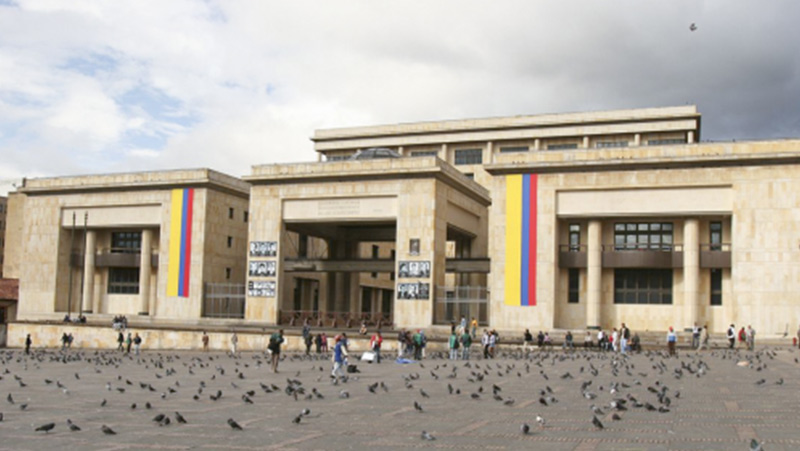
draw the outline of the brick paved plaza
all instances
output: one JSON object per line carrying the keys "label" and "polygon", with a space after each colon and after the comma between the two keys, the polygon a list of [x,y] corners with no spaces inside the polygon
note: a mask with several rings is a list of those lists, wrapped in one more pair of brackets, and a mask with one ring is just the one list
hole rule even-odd
{"label": "brick paved plaza", "polygon": [[[785,348],[773,348],[757,353],[719,351],[697,354],[684,351],[675,359],[659,354],[639,354],[624,360],[610,354],[535,353],[527,360],[506,356],[493,360],[449,361],[431,356],[421,364],[358,364],[362,372],[346,383],[331,385],[329,360],[309,360],[290,356],[280,364],[280,374],[272,374],[263,354],[246,353],[236,359],[220,353],[144,352],[140,361],[114,352],[73,351],[65,356],[53,351],[36,351],[37,359],[26,359],[18,349],[0,352],[2,375],[0,382],[0,449],[366,449],[395,449],[416,447],[480,449],[617,450],[749,449],[750,439],[757,438],[770,451],[800,448],[797,350]],[[662,407],[655,393],[663,388],[670,401],[669,412],[650,411],[627,401],[628,411],[610,410],[610,400],[633,396],[639,403]],[[287,395],[287,378],[302,382],[304,393]],[[592,425],[592,403],[602,410],[603,431]],[[160,426],[152,420],[159,412],[168,415],[172,424]],[[35,432],[33,428],[52,422],[56,425],[49,433]],[[591,380],[585,391],[598,395],[592,401],[583,395],[580,385]],[[233,431],[225,421],[232,417],[244,430]],[[292,421],[305,407],[311,410],[297,425]],[[82,431],[71,432],[65,421],[69,417]],[[540,403],[540,392],[549,386],[553,393],[545,392],[546,407]],[[118,435],[103,435],[102,424],[110,426]],[[427,442],[420,437],[424,429],[437,439]],[[519,430],[523,421],[532,427],[526,436]],[[378,385],[371,394],[369,385],[382,382],[389,388],[387,392]],[[186,418],[187,424],[176,423],[176,410]],[[609,394],[611,382],[618,382],[616,395]],[[542,429],[535,420],[538,414],[547,422]],[[493,397],[493,384],[500,388],[498,400]],[[448,394],[449,384],[461,393]],[[279,388],[268,393],[261,385]],[[751,366],[736,365],[749,358]],[[414,400],[422,406],[422,413],[415,409]],[[252,404],[243,400],[249,390]],[[688,366],[677,379],[682,363]],[[222,391],[219,401],[209,398]],[[311,394],[314,387],[324,398]],[[615,411],[622,420],[611,420]]]}

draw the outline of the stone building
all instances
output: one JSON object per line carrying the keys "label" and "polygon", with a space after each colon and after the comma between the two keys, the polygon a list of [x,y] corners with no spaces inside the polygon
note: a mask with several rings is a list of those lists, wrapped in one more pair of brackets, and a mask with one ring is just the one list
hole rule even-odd
{"label": "stone building", "polygon": [[638,330],[662,330],[707,323],[713,332],[722,332],[728,324],[751,324],[764,335],[782,332],[800,321],[800,140],[700,142],[701,117],[694,106],[430,122],[317,130],[312,137],[319,162],[257,165],[242,180],[207,170],[162,172],[28,180],[10,199],[8,271],[20,280],[18,318],[27,321],[49,320],[82,310],[92,318],[125,314],[157,324],[244,326],[298,325],[305,321],[322,326],[437,327],[475,317],[481,324],[517,335],[521,329],[560,329],[611,328],[625,322]]}
{"label": "stone building", "polygon": [[5,241],[5,232],[7,216],[7,197],[0,197],[0,277],[3,277],[3,269]]}

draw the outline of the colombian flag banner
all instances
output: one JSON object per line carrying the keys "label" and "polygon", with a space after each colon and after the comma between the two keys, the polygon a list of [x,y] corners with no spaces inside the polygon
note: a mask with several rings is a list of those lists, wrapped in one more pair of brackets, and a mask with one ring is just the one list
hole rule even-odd
{"label": "colombian flag banner", "polygon": [[169,247],[169,261],[167,287],[167,296],[189,297],[189,286],[191,262],[191,249],[193,202],[194,189],[172,189],[171,217]]}
{"label": "colombian flag banner", "polygon": [[537,210],[537,193],[538,179],[537,174],[506,175],[506,225],[505,248],[505,305],[514,306],[536,306]]}

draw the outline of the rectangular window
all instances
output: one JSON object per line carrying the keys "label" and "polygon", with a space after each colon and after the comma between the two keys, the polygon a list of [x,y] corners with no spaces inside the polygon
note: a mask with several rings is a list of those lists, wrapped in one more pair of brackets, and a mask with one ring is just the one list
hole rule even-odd
{"label": "rectangular window", "polygon": [[710,305],[715,306],[722,306],[722,269],[710,269]]}
{"label": "rectangular window", "polygon": [[628,142],[626,141],[600,141],[596,143],[595,147],[598,148],[617,148],[628,147]]}
{"label": "rectangular window", "polygon": [[[377,245],[372,245],[372,258],[374,259],[378,259],[379,257],[379,246]],[[372,271],[371,276],[373,278],[377,278],[377,273]]]}
{"label": "rectangular window", "polygon": [[562,143],[560,144],[551,144],[547,145],[547,150],[570,150],[579,148],[577,143]]}
{"label": "rectangular window", "polygon": [[672,291],[673,271],[669,269],[616,269],[614,273],[614,303],[621,304],[672,304]]}
{"label": "rectangular window", "polygon": [[650,223],[615,223],[614,230],[614,242],[616,251],[635,250],[653,250],[672,251],[672,245],[673,230],[672,223],[668,223],[648,222]]}
{"label": "rectangular window", "polygon": [[524,152],[528,152],[530,147],[526,146],[509,146],[507,147],[500,147],[500,153],[511,153]]}
{"label": "rectangular window", "polygon": [[226,267],[225,270],[225,274],[226,280],[230,280],[231,279],[232,269],[228,267]]}
{"label": "rectangular window", "polygon": [[475,149],[465,149],[455,150],[455,165],[461,165],[482,164],[482,157],[483,151],[479,148]]}
{"label": "rectangular window", "polygon": [[683,138],[674,138],[672,139],[660,139],[648,140],[647,145],[651,146],[672,145],[685,144],[686,140]]}
{"label": "rectangular window", "polygon": [[474,180],[474,173],[465,173],[464,175],[468,178],[472,180]]}
{"label": "rectangular window", "polygon": [[249,222],[249,213],[246,209],[243,213],[243,220],[245,223]]}
{"label": "rectangular window", "polygon": [[111,241],[111,253],[138,253],[141,249],[141,232],[112,232]]}
{"label": "rectangular window", "polygon": [[438,156],[438,151],[433,150],[435,151],[412,151],[410,154],[411,157],[434,157]]}
{"label": "rectangular window", "polygon": [[139,268],[109,268],[108,294],[139,294]]}
{"label": "rectangular window", "polygon": [[308,236],[301,233],[298,237],[298,257],[303,258],[307,258],[308,254]]}
{"label": "rectangular window", "polygon": [[570,268],[568,274],[568,303],[579,303],[579,269],[575,268]]}
{"label": "rectangular window", "polygon": [[347,160],[353,155],[351,154],[348,154],[344,155],[327,155],[326,157],[326,161],[332,162],[336,161],[340,161]]}
{"label": "rectangular window", "polygon": [[231,207],[229,209],[229,219],[233,219],[234,217],[234,209],[235,208]]}
{"label": "rectangular window", "polygon": [[569,248],[570,252],[576,252],[580,251],[580,224],[569,224]]}
{"label": "rectangular window", "polygon": [[722,249],[722,222],[710,222],[709,226],[710,234],[710,250],[714,251],[718,251]]}
{"label": "rectangular window", "polygon": [[227,238],[227,247],[230,248],[232,247],[233,241],[233,237],[229,236]]}

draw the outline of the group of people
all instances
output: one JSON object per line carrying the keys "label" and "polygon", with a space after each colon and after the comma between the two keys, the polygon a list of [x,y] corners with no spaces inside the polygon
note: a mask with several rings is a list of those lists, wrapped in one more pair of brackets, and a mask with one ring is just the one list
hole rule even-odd
{"label": "group of people", "polygon": [[63,320],[64,323],[72,323],[79,324],[77,323],[85,324],[87,320],[85,316],[83,314],[79,314],[77,317],[73,318],[68,314],[66,314]]}
{"label": "group of people", "polygon": [[118,330],[123,329],[123,330],[128,328],[128,321],[126,316],[122,315],[118,315],[113,318],[112,323],[112,328],[116,330]]}
{"label": "group of people", "polygon": [[61,339],[62,345],[61,349],[64,350],[70,348],[74,340],[73,334],[64,332]]}
{"label": "group of people", "polygon": [[409,331],[404,328],[398,332],[397,340],[398,344],[398,358],[402,358],[406,356],[411,356],[416,360],[422,360],[425,356],[425,349],[427,345],[427,338],[423,330],[419,329],[415,332]]}
{"label": "group of people", "polygon": [[735,325],[731,324],[727,331],[726,337],[729,342],[729,349],[733,349],[735,345],[736,339],[738,337],[740,346],[744,346],[747,350],[754,351],[755,343],[755,339],[756,331],[749,325],[740,329],[738,333],[736,331]]}
{"label": "group of people", "polygon": [[141,345],[143,340],[138,333],[132,334],[128,331],[127,339],[121,330],[118,334],[117,341],[118,345],[116,350],[130,354],[132,345],[134,350],[134,354],[138,356],[140,353]]}

